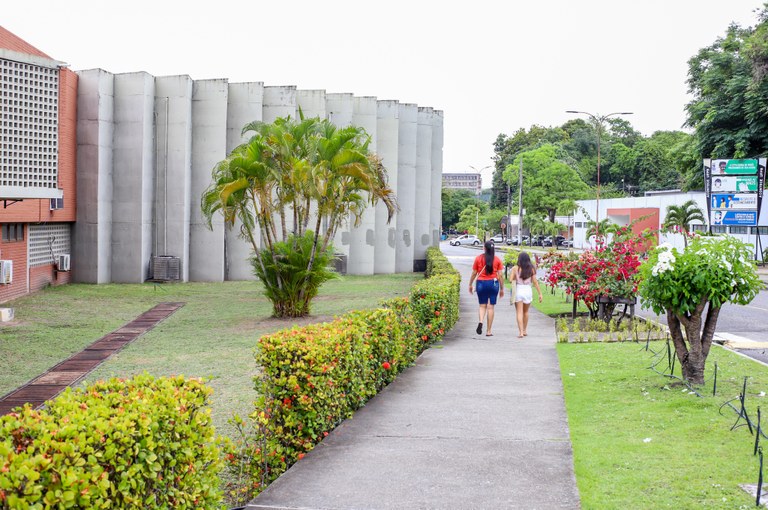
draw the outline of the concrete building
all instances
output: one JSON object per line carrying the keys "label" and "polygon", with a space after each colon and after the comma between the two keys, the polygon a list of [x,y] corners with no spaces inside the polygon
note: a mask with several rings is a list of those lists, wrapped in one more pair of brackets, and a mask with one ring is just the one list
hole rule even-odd
{"label": "concrete building", "polygon": [[[115,74],[99,69],[73,72],[0,27],[0,92],[10,101],[2,105],[3,144],[0,159],[0,223],[3,233],[0,256],[14,272],[8,283],[0,283],[0,303],[46,285],[74,281],[93,283],[139,283],[150,279],[184,281],[214,281],[254,279],[249,260],[254,246],[239,237],[239,225],[226,227],[221,215],[214,218],[210,229],[200,211],[201,194],[211,183],[212,168],[245,139],[241,128],[251,121],[271,122],[281,116],[321,117],[341,127],[353,124],[364,128],[371,138],[369,147],[383,159],[391,187],[396,190],[400,210],[389,224],[382,205],[365,211],[358,226],[348,222],[340,228],[333,244],[350,274],[409,272],[423,268],[426,248],[439,243],[440,193],[437,179],[442,173],[443,113],[432,108],[320,90],[299,90],[294,86],[265,86],[262,82],[230,83],[226,79],[194,80],[187,75],[156,77],[143,72]],[[33,127],[21,135],[11,109],[20,107],[13,95],[23,79],[34,79],[36,95],[28,94],[24,113]],[[71,258],[71,272],[53,264],[60,254]]]}
{"label": "concrete building", "polygon": [[442,173],[442,187],[448,189],[467,190],[472,192],[476,195],[480,194],[482,190],[482,178],[480,173]]}

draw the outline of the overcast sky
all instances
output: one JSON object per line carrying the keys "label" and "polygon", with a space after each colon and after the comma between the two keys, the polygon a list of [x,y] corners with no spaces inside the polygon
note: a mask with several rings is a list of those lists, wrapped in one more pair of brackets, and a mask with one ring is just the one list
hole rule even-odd
{"label": "overcast sky", "polygon": [[[731,22],[753,26],[760,0],[519,0],[459,2],[428,0],[353,1],[349,0],[235,1],[134,0],[126,3],[97,0],[39,0],[31,2],[4,0],[0,13],[1,25],[74,70],[101,68],[114,73],[145,71],[157,76],[188,73],[193,79],[228,78],[232,81],[262,81],[267,85],[295,85],[302,89],[318,89],[395,99],[445,111],[444,172],[461,172],[492,165],[493,143],[499,133],[511,134],[532,124],[559,125],[573,117],[564,110],[580,110],[602,114],[618,111],[635,112],[628,119],[642,134],[682,128],[687,97],[687,60],[724,33]],[[490,186],[490,168],[484,171],[484,187]]]}

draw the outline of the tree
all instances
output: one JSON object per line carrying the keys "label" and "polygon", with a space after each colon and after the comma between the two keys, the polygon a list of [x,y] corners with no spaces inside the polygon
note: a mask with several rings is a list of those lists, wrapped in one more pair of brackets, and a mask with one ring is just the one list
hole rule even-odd
{"label": "tree", "polygon": [[[578,199],[585,198],[589,193],[589,187],[582,181],[577,172],[560,159],[562,150],[551,144],[546,144],[535,149],[521,153],[518,157],[523,159],[523,201],[526,214],[533,214],[540,213],[547,216],[550,222],[554,222],[558,207],[566,199]],[[516,159],[504,173],[504,180],[517,183],[519,168],[519,159]]]}
{"label": "tree", "polygon": [[684,379],[699,386],[704,383],[704,371],[721,307],[729,302],[745,305],[751,302],[763,286],[757,274],[750,247],[730,236],[706,237],[694,236],[688,248],[681,252],[665,243],[652,251],[648,259],[640,268],[642,277],[639,290],[644,308],[652,308],[656,314],[666,313],[667,321],[677,357],[680,362]]}
{"label": "tree", "polygon": [[466,190],[459,190],[443,188],[441,193],[442,199],[442,224],[444,228],[455,227],[459,220],[459,213],[470,204],[476,203],[478,200],[473,192]]}
{"label": "tree", "polygon": [[235,148],[229,156],[217,164],[212,173],[213,182],[202,195],[202,210],[210,229],[213,216],[221,211],[228,226],[240,221],[240,234],[253,248],[254,273],[264,283],[267,296],[272,302],[274,315],[278,317],[296,317],[308,314],[311,301],[322,283],[333,275],[326,269],[333,256],[331,242],[338,228],[347,221],[359,225],[365,207],[381,202],[386,206],[390,221],[397,208],[394,194],[387,184],[386,171],[376,155],[368,151],[369,138],[363,129],[353,126],[339,129],[327,120],[279,118],[273,123],[254,122],[244,126],[243,133],[254,133],[249,141]]}
{"label": "tree", "polygon": [[688,245],[688,239],[690,231],[690,224],[694,221],[699,221],[706,223],[703,211],[698,206],[694,200],[689,200],[681,205],[669,205],[666,210],[666,216],[664,222],[664,226],[667,230],[671,231],[680,232],[683,236],[686,249]]}
{"label": "tree", "polygon": [[733,24],[728,28],[724,36],[719,38],[710,46],[702,49],[689,60],[688,84],[693,100],[686,105],[687,118],[686,124],[696,130],[699,157],[742,158],[764,154],[768,149],[768,118],[765,114],[768,104],[768,30],[767,12],[765,6],[759,14],[759,23],[754,29],[746,28]]}

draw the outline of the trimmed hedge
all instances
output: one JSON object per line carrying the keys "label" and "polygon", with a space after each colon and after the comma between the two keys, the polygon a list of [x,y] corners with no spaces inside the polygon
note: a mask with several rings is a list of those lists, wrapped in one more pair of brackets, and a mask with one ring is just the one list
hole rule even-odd
{"label": "trimmed hedge", "polygon": [[398,373],[414,362],[419,354],[432,343],[439,341],[458,319],[460,276],[437,248],[427,251],[427,278],[412,287],[410,297],[385,301],[380,309],[352,312],[327,323],[280,331],[260,338],[255,357],[263,372],[256,379],[257,409],[253,416],[255,437],[244,437],[241,445],[230,453],[231,473],[248,471],[250,485],[231,487],[231,497],[243,500],[253,497],[324,438],[334,428],[396,377]]}
{"label": "trimmed hedge", "polygon": [[220,508],[222,496],[218,474],[223,464],[206,404],[212,390],[198,380],[179,377],[157,379],[145,374],[126,381],[115,379],[96,383],[84,389],[68,390],[49,404],[48,410],[36,411],[27,406],[20,411],[0,417],[0,509],[51,508]]}

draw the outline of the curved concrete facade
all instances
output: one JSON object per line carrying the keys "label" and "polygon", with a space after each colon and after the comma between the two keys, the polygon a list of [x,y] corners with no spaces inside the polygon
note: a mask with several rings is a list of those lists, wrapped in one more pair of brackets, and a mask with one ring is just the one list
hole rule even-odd
{"label": "curved concrete facade", "polygon": [[396,101],[314,90],[299,90],[294,86],[264,86],[263,82],[231,83],[224,79],[194,81],[188,76],[154,77],[146,73],[112,74],[99,69],[79,72],[78,145],[78,197],[83,213],[77,220],[73,250],[73,275],[76,281],[95,283],[120,282],[138,283],[151,277],[150,262],[154,256],[168,255],[180,258],[180,280],[188,281],[254,280],[250,259],[253,246],[239,237],[240,225],[228,229],[220,216],[213,219],[213,230],[209,230],[200,212],[201,193],[210,185],[212,167],[245,140],[240,131],[250,121],[273,122],[277,117],[298,116],[299,107],[305,118],[316,117],[330,120],[339,127],[359,125],[371,136],[370,148],[382,158],[391,187],[396,193],[400,210],[388,225],[384,206],[367,208],[357,228],[348,221],[339,228],[334,243],[337,253],[347,256],[347,272],[353,274],[412,272],[428,246],[439,242],[443,112]]}

